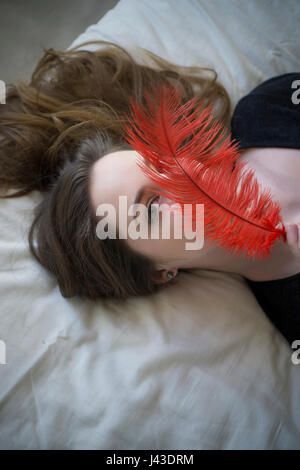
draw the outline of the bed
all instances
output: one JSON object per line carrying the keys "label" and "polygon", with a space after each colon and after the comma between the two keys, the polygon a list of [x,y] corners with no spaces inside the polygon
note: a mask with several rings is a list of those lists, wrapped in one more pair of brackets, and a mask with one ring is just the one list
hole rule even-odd
{"label": "bed", "polygon": [[[92,302],[78,298],[66,299],[61,296],[56,281],[42,269],[29,253],[27,239],[33,208],[42,198],[37,191],[21,198],[0,200],[0,382],[0,449],[106,449],[110,450],[151,449],[179,450],[186,449],[300,449],[300,359],[265,315],[243,278],[236,274],[204,270],[179,273],[179,283],[152,296],[130,298],[125,301]],[[226,0],[122,0],[98,22],[91,25],[70,44],[69,49],[85,41],[102,40],[114,42],[126,48],[140,61],[138,45],[181,65],[213,66],[235,105],[242,96],[264,80],[275,75],[300,70],[300,3],[296,0],[265,0]],[[90,45],[81,48],[93,51],[100,46]]]}

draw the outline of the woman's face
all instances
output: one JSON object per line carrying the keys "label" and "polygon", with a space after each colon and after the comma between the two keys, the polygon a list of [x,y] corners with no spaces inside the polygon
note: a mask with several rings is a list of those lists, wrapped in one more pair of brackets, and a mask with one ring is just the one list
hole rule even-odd
{"label": "woman's face", "polygon": [[[108,154],[98,160],[94,165],[92,170],[90,187],[92,203],[95,210],[100,204],[107,203],[112,204],[116,213],[116,227],[118,231],[119,211],[119,196],[127,196],[127,208],[136,203],[144,204],[148,209],[151,202],[171,205],[173,202],[158,195],[153,191],[158,187],[148,178],[144,174],[136,163],[138,154],[132,150],[125,150]],[[146,213],[149,235],[147,239],[140,238],[136,239],[126,238],[125,243],[133,250],[151,259],[155,264],[157,272],[153,279],[160,283],[169,279],[165,276],[169,270],[176,275],[178,269],[199,268],[199,253],[206,251],[185,250],[185,244],[194,241],[190,238],[185,238],[186,231],[182,231],[182,239],[174,237],[174,224],[183,223],[179,219],[171,217],[170,238],[164,239],[160,230],[158,239],[151,238],[151,224],[155,223],[155,217],[151,222],[147,209]],[[127,227],[136,216],[129,215],[126,211]],[[163,210],[159,213],[160,221],[163,215]],[[140,198],[135,199],[140,191]],[[137,212],[136,217],[141,213]]]}

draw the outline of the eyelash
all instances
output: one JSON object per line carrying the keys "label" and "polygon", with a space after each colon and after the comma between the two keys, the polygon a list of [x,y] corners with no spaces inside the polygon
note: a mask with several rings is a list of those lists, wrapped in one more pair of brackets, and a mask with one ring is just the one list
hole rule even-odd
{"label": "eyelash", "polygon": [[147,205],[148,209],[148,220],[150,224],[152,220],[151,219],[151,209],[152,205],[157,198],[158,200],[160,196],[158,195],[156,195],[150,202],[148,206]]}

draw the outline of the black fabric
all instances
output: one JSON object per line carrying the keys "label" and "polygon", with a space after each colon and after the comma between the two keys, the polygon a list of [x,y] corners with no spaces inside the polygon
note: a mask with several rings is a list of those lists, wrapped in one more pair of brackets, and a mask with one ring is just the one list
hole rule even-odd
{"label": "black fabric", "polygon": [[[242,149],[254,147],[281,147],[296,148],[300,149],[300,104],[294,104],[292,100],[292,94],[298,91],[290,85],[296,80],[300,80],[300,73],[290,73],[270,78],[255,88],[245,96],[239,100],[234,111],[231,122],[231,136],[240,142],[239,148]],[[298,96],[300,99],[300,92]]]}
{"label": "black fabric", "polygon": [[300,272],[294,275],[283,279],[268,281],[252,281],[245,279],[255,296],[258,302],[270,320],[277,328],[289,343],[291,345],[295,339],[300,340]]}
{"label": "black fabric", "polygon": [[[288,73],[283,75],[270,78],[255,88],[237,103],[231,122],[231,137],[238,141],[240,150],[255,147],[283,147],[300,149],[300,104],[292,102],[292,95],[299,88],[300,82],[300,73]],[[300,273],[282,279],[266,281],[253,281],[245,279],[259,303],[270,320],[278,329],[291,346],[293,341],[300,339]],[[295,80],[299,80],[298,88],[292,88],[292,84]],[[296,97],[300,98],[300,92]]]}

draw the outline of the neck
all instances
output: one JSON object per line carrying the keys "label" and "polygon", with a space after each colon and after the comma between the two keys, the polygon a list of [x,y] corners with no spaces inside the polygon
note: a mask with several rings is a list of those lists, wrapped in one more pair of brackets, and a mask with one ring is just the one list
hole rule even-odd
{"label": "neck", "polygon": [[300,272],[300,261],[295,259],[287,244],[281,240],[275,242],[268,258],[261,260],[245,258],[243,254],[237,256],[231,254],[222,248],[212,244],[209,246],[204,245],[203,249],[198,251],[196,257],[194,253],[189,260],[186,267],[192,268],[213,270],[234,273],[238,274],[250,280],[257,281],[262,281],[273,280],[287,277]]}

